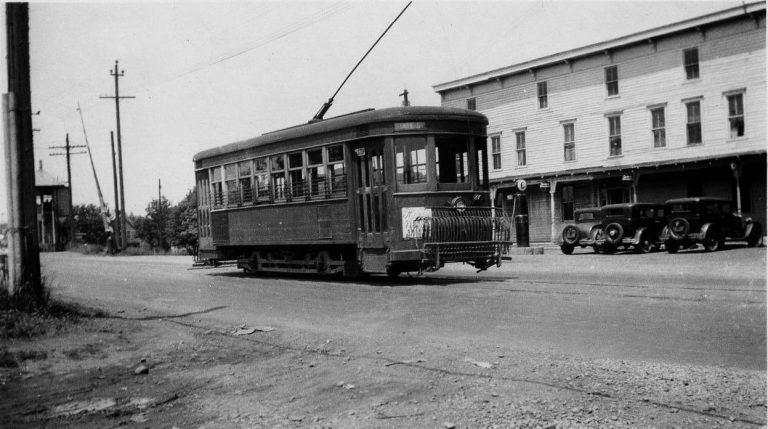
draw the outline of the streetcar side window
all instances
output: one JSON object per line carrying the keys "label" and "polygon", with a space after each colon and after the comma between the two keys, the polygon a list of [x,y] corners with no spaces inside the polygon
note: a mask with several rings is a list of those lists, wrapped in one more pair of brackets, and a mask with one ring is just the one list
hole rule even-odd
{"label": "streetcar side window", "polygon": [[215,167],[211,169],[211,189],[213,196],[213,206],[216,208],[223,206],[224,202],[223,188],[222,183],[222,174],[221,167]]}
{"label": "streetcar side window", "polygon": [[228,206],[240,204],[239,191],[237,186],[238,172],[237,164],[232,164],[228,164],[224,166],[225,177],[226,195],[226,203]]}
{"label": "streetcar side window", "polygon": [[435,143],[436,167],[439,183],[467,183],[469,180],[469,152],[466,138],[460,137],[446,137],[442,138],[436,138]]}
{"label": "streetcar side window", "polygon": [[346,178],[344,168],[344,152],[342,144],[326,147],[328,160],[328,171],[331,187],[330,193],[336,195],[344,195],[346,192]]}
{"label": "streetcar side window", "polygon": [[271,180],[270,184],[272,188],[273,199],[278,200],[286,199],[286,191],[285,162],[283,153],[278,155],[274,155],[270,157]]}
{"label": "streetcar side window", "polygon": [[321,195],[325,193],[326,189],[326,177],[323,156],[323,150],[322,148],[307,150],[308,177],[309,176],[310,191],[312,195]]}
{"label": "streetcar side window", "polygon": [[251,160],[239,162],[238,168],[239,170],[239,182],[240,198],[243,203],[251,203],[253,200],[252,195],[253,197],[251,186],[251,175],[252,171],[251,166]]}
{"label": "streetcar side window", "polygon": [[405,137],[396,139],[396,174],[398,183],[403,184],[410,184],[427,183],[426,137]]}
{"label": "streetcar side window", "polygon": [[253,185],[255,198],[258,200],[262,199],[269,198],[269,178],[267,158],[263,157],[254,160],[254,183]]}
{"label": "streetcar side window", "polygon": [[288,162],[291,191],[291,196],[303,196],[305,193],[305,183],[304,168],[303,152],[296,152],[288,155]]}

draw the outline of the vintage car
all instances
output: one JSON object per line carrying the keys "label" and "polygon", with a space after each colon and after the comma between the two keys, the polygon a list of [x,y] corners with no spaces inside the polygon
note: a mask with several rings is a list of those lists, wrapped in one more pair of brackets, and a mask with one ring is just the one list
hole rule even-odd
{"label": "vintage car", "polygon": [[583,208],[574,211],[574,222],[565,226],[562,232],[562,241],[560,248],[564,254],[572,254],[576,246],[583,248],[589,246],[593,246],[595,252],[601,252],[600,247],[595,245],[595,241],[600,238],[602,231],[601,218],[602,220],[602,213],[600,208]]}
{"label": "vintage car", "polygon": [[647,253],[659,248],[663,242],[660,237],[666,222],[664,204],[636,202],[638,203],[628,203],[608,205],[602,207],[603,218],[602,223],[603,234],[596,244],[601,245],[604,253],[610,254],[621,248],[634,250],[639,253]]}
{"label": "vintage car", "polygon": [[668,252],[674,253],[681,249],[694,247],[699,243],[703,244],[705,250],[711,252],[722,248],[726,241],[745,241],[750,248],[756,246],[762,241],[763,233],[761,224],[749,218],[745,219],[733,212],[735,206],[730,200],[708,197],[690,197],[669,200],[665,203],[669,221],[663,232],[662,237]]}

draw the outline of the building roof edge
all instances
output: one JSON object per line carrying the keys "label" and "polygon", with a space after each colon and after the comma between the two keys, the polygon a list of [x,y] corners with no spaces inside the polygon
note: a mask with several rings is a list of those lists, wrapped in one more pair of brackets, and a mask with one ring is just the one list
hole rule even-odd
{"label": "building roof edge", "polygon": [[596,43],[508,66],[451,81],[433,85],[433,90],[439,93],[459,87],[471,85],[517,73],[547,66],[568,60],[595,54],[604,51],[614,49],[647,40],[671,34],[704,25],[766,10],[765,1],[749,3],[700,16],[631,34],[602,42]]}

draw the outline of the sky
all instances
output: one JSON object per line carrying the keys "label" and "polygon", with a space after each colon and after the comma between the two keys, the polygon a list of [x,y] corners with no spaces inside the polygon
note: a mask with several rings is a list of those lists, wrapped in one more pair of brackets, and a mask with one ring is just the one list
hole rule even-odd
{"label": "sky", "polygon": [[[145,1],[132,3],[30,3],[30,39],[32,110],[41,112],[33,118],[36,169],[40,159],[46,171],[66,182],[66,161],[49,146],[62,146],[68,133],[71,145],[85,144],[85,129],[104,198],[111,211],[114,206],[110,132],[116,130],[115,100],[99,98],[114,95],[114,79],[110,74],[117,60],[124,76],[119,79],[120,95],[134,97],[120,102],[125,198],[127,212],[145,216],[147,206],[157,197],[159,180],[163,196],[175,205],[194,187],[193,155],[199,151],[307,122],[331,96],[359,60],[404,7],[408,1],[299,1],[163,2]],[[406,88],[412,105],[440,105],[440,98],[431,87],[438,84],[740,5],[742,2],[688,1],[491,1],[414,1],[339,92],[326,118],[368,108],[399,106]],[[87,155],[72,156],[73,204],[99,204],[93,172]],[[0,222],[6,219],[6,184],[3,164],[0,168]],[[7,92],[6,55],[1,56],[0,78]],[[5,46],[5,20],[0,45]],[[83,127],[76,107],[81,105]]]}

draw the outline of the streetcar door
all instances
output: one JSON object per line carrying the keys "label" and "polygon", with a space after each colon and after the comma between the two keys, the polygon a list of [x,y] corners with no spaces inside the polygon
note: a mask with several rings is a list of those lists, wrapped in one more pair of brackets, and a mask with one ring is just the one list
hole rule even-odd
{"label": "streetcar door", "polygon": [[385,246],[385,235],[389,230],[387,218],[387,194],[388,188],[384,165],[384,140],[379,141],[370,141],[356,145],[354,152],[356,179],[356,200],[359,236],[358,240],[361,248],[381,248]]}

